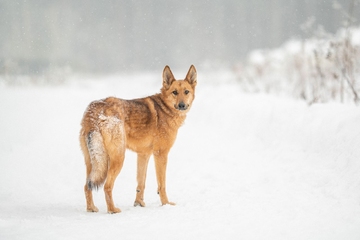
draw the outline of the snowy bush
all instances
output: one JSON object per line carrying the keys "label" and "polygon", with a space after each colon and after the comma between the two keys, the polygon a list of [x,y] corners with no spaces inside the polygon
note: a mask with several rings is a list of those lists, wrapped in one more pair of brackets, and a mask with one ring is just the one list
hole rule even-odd
{"label": "snowy bush", "polygon": [[245,91],[255,92],[259,91],[271,93],[291,95],[296,97],[304,99],[310,104],[316,102],[341,101],[339,102],[352,101],[359,104],[360,84],[360,27],[339,30],[335,35],[328,34],[321,29],[317,31],[314,37],[306,40],[292,40],[284,44],[281,48],[272,50],[257,50],[250,53],[245,65],[236,68],[237,77]]}

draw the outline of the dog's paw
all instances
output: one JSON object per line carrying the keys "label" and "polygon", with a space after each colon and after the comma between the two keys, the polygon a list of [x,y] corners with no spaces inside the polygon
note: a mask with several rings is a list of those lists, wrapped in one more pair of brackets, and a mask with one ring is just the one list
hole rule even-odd
{"label": "dog's paw", "polygon": [[135,200],[134,205],[134,207],[141,206],[141,207],[145,207],[146,205],[144,201],[140,200]]}
{"label": "dog's paw", "polygon": [[113,207],[115,208],[108,210],[109,215],[110,214],[114,214],[119,213],[121,212],[120,208]]}
{"label": "dog's paw", "polygon": [[161,204],[164,206],[165,205],[169,205],[174,206],[177,204],[173,202],[169,202],[169,201]]}
{"label": "dog's paw", "polygon": [[97,207],[93,206],[91,207],[89,207],[87,208],[87,212],[98,212],[99,211]]}

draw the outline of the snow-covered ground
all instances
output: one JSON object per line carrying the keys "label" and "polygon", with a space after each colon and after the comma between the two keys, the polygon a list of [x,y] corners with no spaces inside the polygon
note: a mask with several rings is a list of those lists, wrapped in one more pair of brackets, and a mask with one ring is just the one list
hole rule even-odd
{"label": "snow-covered ground", "polygon": [[[237,83],[208,81],[200,72],[195,102],[169,156],[167,188],[170,201],[176,202],[177,206],[161,206],[156,190],[156,183],[153,161],[150,162],[145,196],[146,208],[133,207],[136,191],[136,154],[128,152],[123,169],[116,181],[113,194],[116,206],[122,208],[122,213],[113,215],[107,214],[103,190],[94,193],[95,203],[100,211],[96,213],[86,213],[83,187],[85,180],[85,168],[78,141],[79,124],[84,110],[90,101],[112,95],[124,98],[142,97],[159,91],[161,83],[160,75],[150,75],[109,77],[102,80],[75,80],[57,87],[16,87],[0,86],[0,239],[223,239],[267,239],[359,240],[360,234],[360,108],[350,105],[342,105],[333,103],[308,105],[304,102],[260,94],[256,95],[243,93]],[[179,72],[174,75],[180,78]]]}

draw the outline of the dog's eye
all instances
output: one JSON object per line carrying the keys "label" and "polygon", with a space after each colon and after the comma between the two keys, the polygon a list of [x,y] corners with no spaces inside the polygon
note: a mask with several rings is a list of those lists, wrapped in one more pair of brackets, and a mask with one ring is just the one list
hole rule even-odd
{"label": "dog's eye", "polygon": [[185,93],[186,96],[189,92],[188,90],[185,90],[184,94]]}
{"label": "dog's eye", "polygon": [[172,94],[177,95],[178,95],[178,92],[176,90],[172,92]]}

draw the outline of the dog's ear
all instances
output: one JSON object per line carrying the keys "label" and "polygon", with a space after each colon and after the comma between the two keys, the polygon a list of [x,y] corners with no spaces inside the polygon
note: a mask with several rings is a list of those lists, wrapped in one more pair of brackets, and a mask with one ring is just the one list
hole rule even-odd
{"label": "dog's ear", "polygon": [[194,87],[196,86],[197,82],[197,76],[196,67],[195,69],[194,65],[191,65],[189,70],[186,76],[185,80],[186,80]]}
{"label": "dog's ear", "polygon": [[163,71],[163,87],[168,90],[171,85],[175,80],[175,79],[172,72],[171,73],[170,67],[166,65]]}

